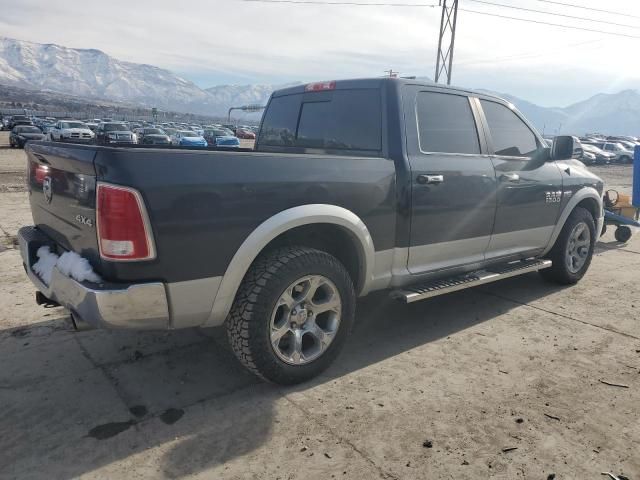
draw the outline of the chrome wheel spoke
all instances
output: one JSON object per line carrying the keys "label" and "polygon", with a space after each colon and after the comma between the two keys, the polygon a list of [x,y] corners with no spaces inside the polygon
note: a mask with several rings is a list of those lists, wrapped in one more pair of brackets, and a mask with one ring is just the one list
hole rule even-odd
{"label": "chrome wheel spoke", "polygon": [[312,308],[315,315],[320,314],[325,312],[332,311],[339,312],[341,305],[340,299],[334,294],[327,300],[323,302],[319,303],[312,303]]}
{"label": "chrome wheel spoke", "polygon": [[323,350],[325,348],[332,342],[335,332],[327,332],[318,325],[314,323],[308,328],[307,332],[314,337]]}
{"label": "chrome wheel spoke", "polygon": [[302,344],[302,332],[299,328],[293,332],[293,341],[292,348],[291,359],[294,364],[298,364],[303,363],[304,355],[302,349],[303,345]]}
{"label": "chrome wheel spoke", "polygon": [[289,310],[293,309],[297,302],[294,299],[292,293],[293,287],[290,287],[282,294],[279,300],[279,305],[284,305],[289,308]]}
{"label": "chrome wheel spoke", "polygon": [[285,324],[279,328],[272,327],[271,334],[271,343],[275,348],[279,348],[280,341],[287,333],[291,331],[290,327],[288,322],[285,322]]}

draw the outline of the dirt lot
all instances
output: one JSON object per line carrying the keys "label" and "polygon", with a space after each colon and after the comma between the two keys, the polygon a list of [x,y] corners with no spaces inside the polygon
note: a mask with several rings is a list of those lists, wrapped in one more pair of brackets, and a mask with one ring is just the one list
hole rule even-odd
{"label": "dirt lot", "polygon": [[[560,479],[600,479],[606,470],[640,480],[640,235],[626,245],[616,244],[610,231],[600,243],[590,271],[581,284],[567,289],[549,285],[533,274],[407,306],[396,304],[380,293],[360,301],[356,328],[338,362],[316,381],[290,389],[263,384],[244,372],[227,349],[222,332],[197,329],[173,332],[139,333],[101,331],[73,332],[64,309],[37,307],[13,240],[19,226],[31,223],[24,184],[24,152],[7,148],[7,133],[0,134],[0,402],[0,478],[189,478],[322,479],[334,478],[449,479]],[[628,192],[631,183],[629,166],[597,169],[610,185]]]}

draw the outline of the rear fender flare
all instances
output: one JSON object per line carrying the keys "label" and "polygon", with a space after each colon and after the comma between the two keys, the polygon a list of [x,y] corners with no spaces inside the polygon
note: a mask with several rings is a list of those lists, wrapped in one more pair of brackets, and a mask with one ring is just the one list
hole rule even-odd
{"label": "rear fender flare", "polygon": [[375,258],[375,251],[372,238],[364,222],[355,214],[349,210],[335,205],[323,204],[310,204],[291,208],[283,211],[271,217],[258,226],[245,240],[239,248],[228,266],[216,295],[211,314],[203,326],[218,326],[224,322],[232,306],[237,291],[246,273],[255,259],[271,241],[280,235],[294,228],[311,224],[332,224],[342,227],[351,233],[356,242],[360,257],[362,285],[359,295],[368,293],[372,281]]}

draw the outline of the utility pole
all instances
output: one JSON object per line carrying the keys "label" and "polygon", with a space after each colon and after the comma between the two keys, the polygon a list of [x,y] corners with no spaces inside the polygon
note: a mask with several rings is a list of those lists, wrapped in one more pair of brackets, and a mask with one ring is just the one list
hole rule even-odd
{"label": "utility pole", "polygon": [[439,35],[438,48],[434,81],[438,83],[442,74],[446,75],[447,82],[448,86],[451,82],[452,68],[456,30],[456,26],[458,6],[458,0],[450,0],[452,6],[447,6],[447,0],[441,0],[442,9],[441,20]]}

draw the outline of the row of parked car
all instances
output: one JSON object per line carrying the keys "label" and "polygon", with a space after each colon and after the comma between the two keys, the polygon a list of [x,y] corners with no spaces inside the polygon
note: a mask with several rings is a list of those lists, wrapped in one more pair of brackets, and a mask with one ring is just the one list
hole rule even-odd
{"label": "row of parked car", "polygon": [[[595,134],[591,134],[578,138],[574,137],[574,141],[578,142],[581,146],[582,150],[582,155],[580,160],[587,165],[625,164],[629,164],[633,162],[635,146],[640,146],[640,137],[624,136],[607,136]],[[544,138],[551,144],[552,138]]]}
{"label": "row of parked car", "polygon": [[82,143],[104,145],[128,145],[139,144],[159,147],[163,146],[204,147],[212,146],[227,148],[236,148],[240,146],[240,139],[255,139],[257,127],[214,124],[204,126],[196,124],[175,123],[171,122],[156,124],[145,122],[137,122],[115,121],[109,118],[84,121],[76,120],[58,120],[50,118],[32,118],[22,115],[17,115],[3,121],[4,127],[11,130],[9,142],[12,147],[24,147],[25,143],[31,140],[46,140],[57,142]]}

